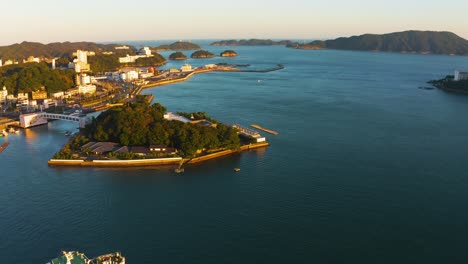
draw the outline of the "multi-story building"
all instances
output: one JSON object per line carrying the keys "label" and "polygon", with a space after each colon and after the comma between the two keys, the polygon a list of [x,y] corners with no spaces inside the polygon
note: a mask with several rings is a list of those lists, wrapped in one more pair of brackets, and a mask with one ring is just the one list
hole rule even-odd
{"label": "multi-story building", "polygon": [[92,94],[96,93],[96,87],[95,85],[91,85],[87,84],[89,85],[82,85],[78,86],[78,92],[81,94]]}
{"label": "multi-story building", "polygon": [[3,88],[0,92],[0,103],[2,103],[6,101],[8,96],[8,92],[6,86],[3,86]]}

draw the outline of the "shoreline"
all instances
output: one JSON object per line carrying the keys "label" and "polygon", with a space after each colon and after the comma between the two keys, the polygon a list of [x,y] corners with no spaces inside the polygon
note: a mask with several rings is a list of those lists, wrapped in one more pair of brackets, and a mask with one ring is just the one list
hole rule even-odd
{"label": "shoreline", "polygon": [[90,161],[81,159],[77,160],[51,159],[47,162],[49,166],[60,167],[64,166],[81,167],[133,167],[156,166],[187,164],[194,164],[214,159],[241,152],[270,146],[269,142],[262,142],[260,143],[255,143],[241,146],[239,150],[225,150],[218,152],[205,155],[190,159],[185,159],[181,157],[171,158],[147,159],[125,160],[90,160]]}

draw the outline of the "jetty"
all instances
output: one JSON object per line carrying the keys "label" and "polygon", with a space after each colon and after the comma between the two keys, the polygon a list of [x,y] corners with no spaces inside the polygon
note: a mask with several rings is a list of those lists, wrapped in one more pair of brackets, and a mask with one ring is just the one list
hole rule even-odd
{"label": "jetty", "polygon": [[0,153],[4,151],[8,146],[10,143],[8,142],[4,142],[0,147]]}
{"label": "jetty", "polygon": [[255,128],[260,130],[274,135],[278,135],[279,133],[273,130],[268,129],[260,126],[256,124],[252,124],[251,127]]}

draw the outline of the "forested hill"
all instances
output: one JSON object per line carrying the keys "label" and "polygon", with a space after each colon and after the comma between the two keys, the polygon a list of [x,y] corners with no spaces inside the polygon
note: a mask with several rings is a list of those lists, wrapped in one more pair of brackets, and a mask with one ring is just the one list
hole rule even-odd
{"label": "forested hill", "polygon": [[372,34],[368,34],[346,38],[339,38],[332,40],[320,41],[316,41],[303,45],[290,45],[290,47],[308,49],[329,49],[350,50],[373,51],[398,52],[419,53],[444,54],[451,55],[468,55],[468,41],[450,32],[422,31],[405,31],[380,35]]}
{"label": "forested hill", "polygon": [[50,58],[67,56],[70,57],[72,53],[79,49],[81,50],[92,51],[99,53],[103,51],[117,51],[113,48],[121,45],[111,44],[99,44],[91,42],[57,42],[53,43],[45,44],[34,42],[24,42],[6,46],[0,46],[0,58],[4,61],[8,59],[12,59],[21,60],[29,57],[29,56]]}
{"label": "forested hill", "polygon": [[294,44],[295,43],[289,40],[275,41],[268,39],[253,39],[245,40],[247,39],[243,39],[241,40],[224,40],[211,43],[210,45],[215,46],[266,46],[281,45],[285,46]]}

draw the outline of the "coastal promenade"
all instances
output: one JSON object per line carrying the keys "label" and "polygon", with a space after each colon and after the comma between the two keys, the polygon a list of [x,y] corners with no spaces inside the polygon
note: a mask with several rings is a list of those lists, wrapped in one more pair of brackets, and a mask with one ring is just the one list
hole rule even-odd
{"label": "coastal promenade", "polygon": [[238,153],[243,151],[247,151],[259,148],[263,148],[269,146],[269,143],[265,142],[255,143],[241,146],[239,150],[226,150],[190,159],[184,159],[181,157],[170,158],[150,159],[122,160],[87,160],[81,159],[73,160],[55,159],[51,159],[47,162],[49,166],[70,166],[93,167],[131,167],[154,166],[173,165],[188,164],[192,164],[214,159],[232,154]]}

